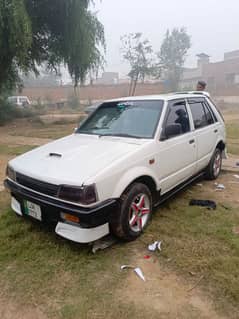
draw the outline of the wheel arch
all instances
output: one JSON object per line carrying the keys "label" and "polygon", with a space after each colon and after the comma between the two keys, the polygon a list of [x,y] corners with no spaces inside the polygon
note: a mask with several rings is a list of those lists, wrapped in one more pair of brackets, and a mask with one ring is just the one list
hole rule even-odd
{"label": "wheel arch", "polygon": [[140,183],[144,184],[148,187],[152,194],[153,201],[156,200],[158,192],[157,178],[148,170],[146,171],[142,169],[134,169],[133,171],[129,172],[128,172],[124,175],[122,177],[118,183],[116,188],[114,192],[114,197],[121,197],[122,195],[132,184],[136,183]]}
{"label": "wheel arch", "polygon": [[218,148],[222,151],[224,151],[226,147],[226,145],[221,139],[217,144],[216,148]]}
{"label": "wheel arch", "polygon": [[221,140],[217,143],[216,148],[217,148],[221,150],[222,154],[222,158],[226,159],[227,158],[226,149],[226,143],[222,140]]}

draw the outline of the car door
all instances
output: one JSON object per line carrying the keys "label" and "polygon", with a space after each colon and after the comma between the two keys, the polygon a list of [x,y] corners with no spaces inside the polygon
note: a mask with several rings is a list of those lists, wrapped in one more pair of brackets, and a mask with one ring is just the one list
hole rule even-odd
{"label": "car door", "polygon": [[205,168],[208,164],[212,156],[216,146],[218,140],[219,128],[220,125],[217,120],[210,107],[204,98],[192,98],[188,100],[189,106],[191,111],[196,135],[197,153],[197,165],[196,169],[199,171]]}
{"label": "car door", "polygon": [[[158,161],[158,174],[161,186],[161,192],[164,193],[168,191],[195,174],[196,166],[196,152],[195,133],[192,129],[192,123],[189,114],[185,99],[176,99],[178,100],[169,101],[168,104],[159,144]],[[176,136],[165,136],[166,127],[167,127],[181,124],[181,130]]]}

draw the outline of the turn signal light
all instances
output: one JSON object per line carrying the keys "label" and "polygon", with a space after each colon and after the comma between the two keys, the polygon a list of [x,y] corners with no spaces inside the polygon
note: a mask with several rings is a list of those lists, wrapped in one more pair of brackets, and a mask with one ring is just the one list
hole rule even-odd
{"label": "turn signal light", "polygon": [[69,214],[65,213],[61,213],[61,218],[65,220],[66,221],[76,223],[80,223],[80,218],[76,216]]}

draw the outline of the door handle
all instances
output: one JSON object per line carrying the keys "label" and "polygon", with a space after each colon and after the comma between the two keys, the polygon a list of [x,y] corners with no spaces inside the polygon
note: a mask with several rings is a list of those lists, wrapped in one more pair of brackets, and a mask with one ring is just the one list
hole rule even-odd
{"label": "door handle", "polygon": [[189,144],[191,144],[195,143],[195,140],[193,139],[192,138],[189,142]]}
{"label": "door handle", "polygon": [[218,131],[218,129],[216,129],[215,128],[214,133],[217,133]]}

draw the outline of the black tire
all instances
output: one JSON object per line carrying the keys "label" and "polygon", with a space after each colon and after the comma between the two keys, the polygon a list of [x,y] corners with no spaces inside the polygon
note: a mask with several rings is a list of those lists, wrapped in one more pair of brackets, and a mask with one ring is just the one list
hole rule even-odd
{"label": "black tire", "polygon": [[121,206],[119,211],[115,217],[111,224],[111,230],[115,236],[121,239],[126,241],[130,241],[134,240],[141,235],[144,230],[147,226],[150,219],[152,215],[152,196],[150,191],[148,187],[141,183],[134,183],[125,191],[121,197]]}
{"label": "black tire", "polygon": [[218,148],[216,148],[208,166],[205,172],[205,175],[206,179],[213,180],[217,179],[221,171],[222,161],[222,151]]}

